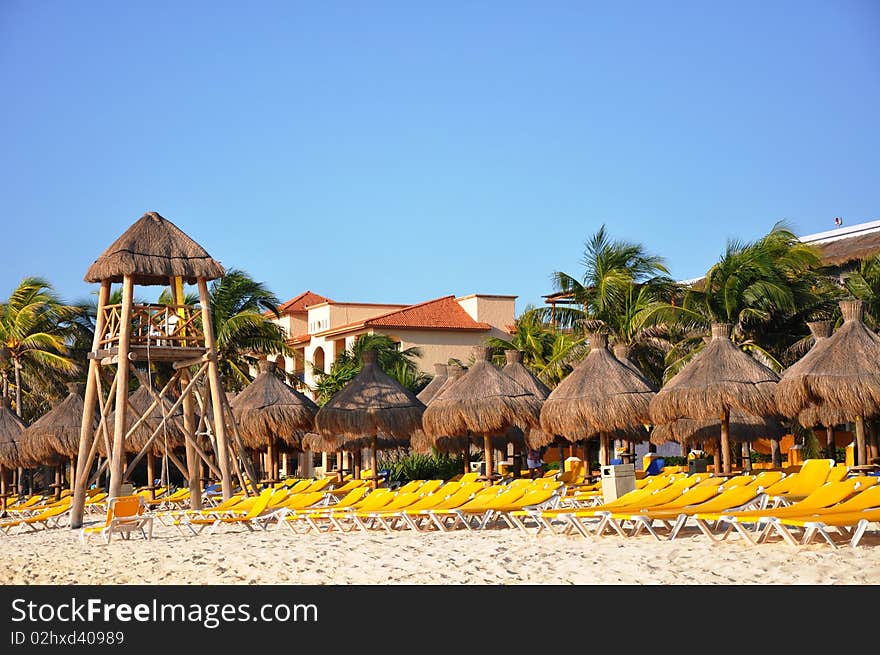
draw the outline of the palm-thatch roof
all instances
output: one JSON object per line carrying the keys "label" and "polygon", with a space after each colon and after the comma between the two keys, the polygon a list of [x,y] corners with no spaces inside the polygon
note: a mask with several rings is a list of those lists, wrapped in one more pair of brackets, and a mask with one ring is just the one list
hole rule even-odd
{"label": "palm-thatch roof", "polygon": [[276,439],[280,439],[289,447],[299,450],[303,438],[307,432],[313,430],[318,407],[313,401],[300,392],[281,381],[274,373],[276,366],[274,362],[263,360],[259,362],[260,372],[251,384],[237,395],[230,404],[237,422],[242,439],[248,448],[265,448]]}
{"label": "palm-thatch roof", "polygon": [[308,432],[303,437],[301,441],[301,447],[303,451],[320,452],[335,452],[340,450],[340,442],[336,437],[323,435],[313,432]]}
{"label": "palm-thatch roof", "polygon": [[[703,419],[681,418],[671,422],[654,426],[650,438],[651,443],[658,445],[671,441],[686,444],[698,442],[711,443],[719,439],[720,429],[720,419]],[[758,439],[779,439],[784,431],[782,424],[774,417],[762,417],[732,412],[729,421],[729,437],[734,442],[752,442]]]}
{"label": "palm-thatch roof", "polygon": [[683,417],[702,419],[719,419],[725,412],[734,411],[759,416],[775,415],[776,409],[773,395],[779,376],[774,372],[738,348],[730,339],[731,324],[712,324],[712,337],[707,345],[670,380],[663,387],[650,402],[650,418],[654,424],[664,424]]}
{"label": "palm-thatch roof", "polygon": [[41,464],[55,464],[63,457],[75,457],[78,453],[81,427],[84,409],[82,394],[82,385],[71,382],[68,386],[68,395],[60,402],[28,427],[22,435],[19,444],[19,455],[32,465]]}
{"label": "palm-thatch roof", "polygon": [[648,436],[632,429],[649,422],[648,407],[654,392],[645,379],[615,358],[607,349],[607,337],[603,334],[592,334],[589,338],[591,348],[588,354],[575,368],[553,391],[544,403],[541,413],[541,427],[547,433],[561,435],[573,442],[599,434],[608,434],[620,430],[620,439],[630,434],[639,440]]}
{"label": "palm-thatch roof", "polygon": [[[424,430],[420,428],[413,433],[411,437],[410,448],[417,453],[429,453],[434,448],[443,453],[462,452],[470,446],[471,439],[469,435],[432,437],[426,434]],[[439,398],[461,378],[468,369],[464,366],[450,365],[447,369],[447,376],[441,387],[437,391],[427,405],[431,404]]]}
{"label": "palm-thatch roof", "polygon": [[826,405],[831,410],[840,411],[850,418],[875,416],[880,413],[880,337],[871,332],[863,322],[864,311],[863,302],[856,300],[847,300],[839,302],[844,322],[833,335],[820,341],[800,360],[783,374],[776,391],[776,399],[780,412],[792,418],[811,405]]}
{"label": "palm-thatch roof", "polygon": [[415,395],[385,373],[377,363],[377,351],[370,349],[362,354],[362,369],[344,388],[320,408],[315,418],[316,431],[324,435],[337,436],[342,439],[347,448],[349,442],[383,435],[397,444],[407,444],[413,432],[420,428],[425,406]]}
{"label": "palm-thatch roof", "polygon": [[[168,413],[174,403],[167,398],[163,398],[161,405],[157,404],[148,416],[128,438],[124,445],[124,451],[130,453],[139,453],[154,432],[161,425],[163,414],[168,419],[151,443],[147,453],[160,457],[164,452],[165,444],[170,449],[186,447],[183,429],[183,408],[179,404],[173,413]],[[144,413],[154,403],[154,396],[147,387],[141,386],[128,397],[131,406],[127,408],[125,415],[125,430],[127,434]],[[107,423],[112,446],[115,421],[115,409],[108,415]],[[103,438],[100,434],[95,434],[98,441],[98,453],[102,456],[107,456]]]}
{"label": "palm-thatch roof", "polygon": [[448,378],[448,366],[445,364],[434,363],[435,371],[435,375],[429,383],[417,394],[417,398],[426,405],[433,399],[442,387]]}
{"label": "palm-thatch roof", "polygon": [[[812,428],[818,426],[832,426],[847,422],[847,418],[841,410],[822,404],[811,404],[798,413],[797,419],[799,424],[805,427]],[[833,333],[833,326],[831,321],[815,321],[806,323],[811,333],[813,341],[811,349],[816,347]],[[792,375],[796,375],[804,358],[800,358],[789,370],[794,369]]]}
{"label": "palm-thatch roof", "polygon": [[170,277],[179,276],[191,285],[200,278],[211,280],[224,276],[224,268],[216,261],[197,243],[175,225],[155,212],[147,212],[102,253],[86,272],[85,281],[90,282],[108,281],[121,283],[124,275],[131,275],[134,283],[140,285],[166,285]]}
{"label": "palm-thatch roof", "polygon": [[11,469],[18,467],[21,463],[17,444],[26,426],[22,420],[11,411],[8,398],[0,398],[0,466]]}
{"label": "palm-thatch roof", "polygon": [[648,379],[631,360],[629,356],[631,351],[631,347],[623,343],[618,343],[613,346],[613,351],[615,358],[637,375],[642,378],[649,387],[655,392],[658,390],[655,384]]}
{"label": "palm-thatch roof", "polygon": [[488,359],[489,348],[479,347],[474,348],[475,364],[451,386],[435,399],[426,410],[423,421],[424,430],[429,436],[462,435],[503,436],[514,426],[524,430],[538,427],[541,401],[512,378],[493,366]]}
{"label": "palm-thatch roof", "polygon": [[[516,350],[506,350],[505,354],[507,362],[502,371],[515,380],[524,388],[529,391],[543,402],[550,395],[550,389],[523,364],[523,352]],[[506,441],[518,447],[540,448],[555,441],[555,436],[547,433],[539,428],[531,428],[524,432],[519,427],[512,427],[506,436]]]}

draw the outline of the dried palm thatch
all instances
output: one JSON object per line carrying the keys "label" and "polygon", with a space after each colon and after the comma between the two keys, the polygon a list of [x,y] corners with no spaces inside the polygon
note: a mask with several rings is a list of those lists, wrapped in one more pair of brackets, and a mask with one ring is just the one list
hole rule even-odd
{"label": "dried palm thatch", "polygon": [[495,368],[488,360],[488,348],[479,347],[474,349],[475,363],[466,373],[432,402],[425,412],[423,423],[425,431],[429,436],[462,435],[504,436],[510,428],[516,426],[523,430],[538,427],[541,401],[512,378]]}
{"label": "dried palm thatch", "polygon": [[712,324],[712,337],[707,346],[676,375],[663,386],[650,402],[650,418],[654,424],[668,423],[683,417],[702,419],[717,419],[732,411],[760,416],[775,415],[774,389],[779,378],[776,373],[736,347],[730,338],[731,324]]}
{"label": "dried palm thatch", "polygon": [[631,350],[630,346],[622,343],[618,343],[613,346],[613,352],[616,359],[637,375],[642,378],[649,388],[656,392],[658,390],[655,384],[648,379],[637,366],[633,363],[629,357]]}
{"label": "dried palm thatch", "polygon": [[[550,394],[550,389],[533,374],[523,363],[523,351],[507,350],[505,354],[507,362],[502,371],[543,402]],[[526,447],[538,449],[555,441],[555,436],[547,433],[539,428],[531,428],[524,432],[519,427],[514,427],[508,432],[506,441],[521,449]],[[499,440],[496,436],[493,440],[493,446]]]}
{"label": "dried palm thatch", "polygon": [[[157,436],[150,444],[147,453],[156,456],[163,456],[166,443],[169,450],[186,447],[183,429],[183,413],[182,406],[178,405],[174,412],[170,413],[173,402],[163,397],[161,405],[157,404],[148,416],[126,440],[124,444],[124,453],[138,453],[146,444],[156,429],[160,428]],[[125,413],[125,429],[126,435],[154,402],[154,396],[147,387],[141,386],[128,397],[130,406]],[[113,428],[115,424],[115,409],[107,417],[111,446],[113,443]],[[106,448],[102,436],[96,435],[98,439],[98,452],[102,457],[107,457]],[[165,425],[161,427],[163,415],[167,417]]]}
{"label": "dried palm thatch", "polygon": [[639,435],[638,430],[629,430],[648,422],[648,408],[654,392],[641,375],[637,374],[615,358],[607,349],[607,337],[603,334],[592,334],[589,338],[591,346],[589,353],[553,391],[544,403],[541,413],[541,427],[547,433],[561,435],[573,442],[599,434],[608,434],[617,430],[622,435]]}
{"label": "dried palm thatch", "polygon": [[420,391],[416,396],[423,404],[427,405],[437,394],[448,378],[448,366],[445,364],[434,364],[435,370],[435,375],[425,388]]}
{"label": "dried palm thatch", "polygon": [[[430,453],[432,448],[436,448],[439,452],[446,453],[462,452],[469,448],[471,441],[470,435],[430,437],[421,428],[412,433],[410,446],[416,453]],[[437,400],[462,377],[467,370],[467,366],[449,365],[447,369],[447,378],[428,404]]]}
{"label": "dried palm thatch", "polygon": [[198,244],[172,223],[155,212],[147,212],[104,251],[102,255],[91,265],[86,274],[85,282],[98,282],[102,281],[121,282],[124,275],[131,275],[134,283],[140,285],[166,285],[170,277],[181,276],[189,284],[195,283],[199,278],[211,280],[224,276],[224,268],[216,261]]}
{"label": "dried palm thatch", "polygon": [[784,373],[776,390],[776,399],[780,412],[792,418],[811,405],[826,405],[831,410],[842,412],[851,419],[880,414],[880,338],[869,330],[863,321],[864,310],[862,302],[857,300],[840,301],[844,322],[833,335],[818,342],[807,354]]}
{"label": "dried palm thatch", "polygon": [[314,402],[303,394],[282,382],[274,373],[276,366],[274,362],[263,360],[259,362],[260,372],[251,384],[237,395],[230,405],[239,427],[239,431],[246,446],[250,448],[265,448],[278,439],[284,442],[289,448],[299,449],[306,433],[313,430],[318,407]]}
{"label": "dried palm thatch", "polygon": [[798,413],[797,418],[798,423],[804,427],[811,428],[820,427],[832,427],[844,424],[852,421],[852,417],[847,415],[845,411],[831,407],[826,404],[816,405],[812,404]]}
{"label": "dried palm thatch", "polygon": [[[703,443],[712,443],[719,439],[721,422],[717,419],[701,419],[681,418],[669,423],[658,425],[653,428],[650,438],[651,443],[658,445],[671,441],[684,444]],[[782,424],[775,417],[761,417],[734,412],[730,415],[729,428],[730,439],[737,442],[752,442],[758,439],[779,439],[784,432]]]}
{"label": "dried palm thatch", "polygon": [[319,410],[315,418],[316,431],[325,435],[337,435],[344,440],[346,447],[348,442],[382,435],[398,444],[408,443],[411,434],[421,426],[422,415],[425,410],[424,404],[413,394],[384,372],[377,363],[377,351],[370,349],[362,354],[363,367],[359,373],[338,393]]}
{"label": "dried palm thatch", "polygon": [[323,435],[313,432],[309,432],[304,435],[301,442],[301,447],[303,451],[320,452],[336,452],[341,450],[340,443],[336,437]]}
{"label": "dried palm thatch", "polygon": [[10,469],[16,468],[21,465],[17,444],[26,427],[23,421],[11,411],[8,398],[0,398],[0,466]]}
{"label": "dried palm thatch", "polygon": [[19,455],[31,465],[46,464],[58,465],[63,457],[75,457],[78,453],[80,433],[84,409],[82,394],[82,385],[71,382],[68,386],[68,395],[59,403],[27,428],[21,437],[19,444]]}

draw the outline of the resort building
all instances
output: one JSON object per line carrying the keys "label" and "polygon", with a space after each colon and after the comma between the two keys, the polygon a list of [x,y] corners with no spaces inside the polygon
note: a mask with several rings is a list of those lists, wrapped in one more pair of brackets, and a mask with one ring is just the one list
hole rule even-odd
{"label": "resort building", "polygon": [[452,358],[467,362],[474,346],[481,345],[490,337],[508,338],[515,321],[515,295],[474,294],[458,297],[451,295],[412,305],[383,303],[337,302],[310,291],[306,291],[279,306],[280,318],[272,318],[284,329],[294,353],[292,357],[277,356],[277,365],[296,375],[310,388],[314,385],[317,372],[327,372],[338,355],[352,346],[358,336],[366,334],[383,334],[399,344],[401,349],[418,348],[421,354],[417,362],[422,371],[433,374],[435,363],[446,363]]}

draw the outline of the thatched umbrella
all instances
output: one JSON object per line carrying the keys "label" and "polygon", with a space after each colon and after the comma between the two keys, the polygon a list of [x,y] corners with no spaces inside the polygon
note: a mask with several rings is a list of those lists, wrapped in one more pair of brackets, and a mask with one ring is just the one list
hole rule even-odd
{"label": "thatched umbrella", "polygon": [[433,401],[425,413],[423,424],[425,432],[434,439],[447,435],[483,435],[485,462],[485,479],[493,479],[492,436],[504,437],[513,426],[525,431],[539,426],[541,401],[512,378],[496,368],[489,362],[489,348],[477,346],[474,350],[475,363],[465,374]]}
{"label": "thatched umbrella", "polygon": [[1,397],[0,402],[0,508],[5,512],[7,493],[7,471],[15,470],[20,464],[17,443],[26,427],[23,421],[11,411],[8,397]]}
{"label": "thatched umbrella", "polygon": [[803,358],[785,372],[776,391],[776,400],[780,411],[790,417],[796,416],[811,404],[824,405],[833,410],[839,410],[854,421],[856,436],[856,464],[867,464],[864,418],[880,414],[880,338],[868,329],[863,322],[864,308],[861,300],[846,300],[839,303],[845,322],[833,335],[815,345]]}
{"label": "thatched umbrella", "polygon": [[[148,484],[152,496],[154,496],[155,464],[155,457],[163,458],[167,451],[182,448],[186,445],[183,424],[184,413],[180,404],[172,414],[170,410],[174,403],[167,398],[162,399],[130,435],[131,428],[140,420],[155,401],[154,395],[146,386],[141,386],[129,396],[128,400],[133,410],[126,411],[124,431],[128,437],[124,443],[124,453],[139,453],[149,443],[146,452],[146,461]],[[106,449],[103,439],[99,439],[98,453],[106,457]],[[112,427],[115,423],[115,410],[108,415],[107,424]],[[158,429],[157,436],[149,441],[152,436]],[[167,461],[163,467],[167,472]],[[162,426],[163,416],[167,419]]]}
{"label": "thatched umbrella", "polygon": [[655,392],[644,379],[614,357],[607,349],[607,337],[603,334],[590,334],[590,352],[553,391],[544,403],[541,413],[541,425],[545,432],[561,435],[572,442],[598,435],[600,439],[600,463],[607,466],[609,459],[609,444],[612,437],[630,440],[644,440],[649,436],[643,426],[648,421],[648,406]]}
{"label": "thatched umbrella", "polygon": [[[656,446],[671,441],[683,444],[701,443],[716,440],[719,428],[719,421],[715,419],[703,419],[681,418],[671,422],[658,425],[653,428],[650,439]],[[731,412],[729,423],[729,439],[741,443],[749,443],[761,438],[774,439],[781,438],[783,431],[783,425],[774,417],[762,417],[735,412]]]}
{"label": "thatched umbrella", "polygon": [[[834,426],[848,421],[844,412],[839,409],[822,405],[811,404],[799,413],[797,417],[798,423],[806,428],[824,427],[826,431],[826,449],[829,457],[834,459]],[[811,350],[817,346],[821,341],[830,337],[833,331],[832,321],[814,321],[807,323],[813,339]],[[796,376],[798,369],[803,357],[788,370],[794,369]]]}
{"label": "thatched umbrella", "polygon": [[711,328],[712,337],[704,349],[698,354],[655,395],[650,404],[651,421],[656,425],[668,423],[683,417],[720,420],[720,445],[722,470],[727,474],[731,471],[729,444],[729,429],[730,413],[735,410],[757,416],[771,416],[777,414],[773,394],[778,378],[777,374],[738,348],[731,340],[731,324],[715,324]]}
{"label": "thatched umbrella", "polygon": [[448,366],[445,364],[434,363],[435,375],[429,383],[416,396],[423,404],[427,405],[437,394],[448,378]]}
{"label": "thatched umbrella", "polygon": [[297,451],[302,449],[302,440],[306,433],[313,430],[318,407],[313,401],[300,392],[281,381],[274,373],[276,366],[275,362],[262,359],[259,363],[260,372],[251,384],[236,396],[231,404],[244,444],[249,448],[266,450],[270,480],[275,481],[278,476],[277,453],[280,444]]}
{"label": "thatched umbrella", "polygon": [[[431,437],[422,428],[413,433],[410,444],[413,451],[419,453],[430,453],[435,448],[442,453],[460,452],[463,456],[464,473],[469,472],[469,458],[471,446],[471,440],[469,435]],[[466,366],[450,365],[447,369],[447,377],[443,384],[428,404],[429,405],[438,399],[462,377],[467,370]]]}
{"label": "thatched umbrella", "polygon": [[372,482],[374,489],[378,483],[376,450],[381,446],[380,436],[384,444],[399,445],[408,444],[411,435],[420,427],[425,406],[415,395],[385,373],[377,363],[377,351],[370,349],[362,354],[363,368],[348,384],[319,410],[315,418],[316,431],[325,436],[337,436],[345,448],[360,447],[366,439],[370,442],[372,458]]}
{"label": "thatched umbrella", "polygon": [[[505,350],[506,364],[502,371],[515,380],[524,388],[529,391],[543,402],[550,395],[550,389],[523,364],[523,352],[516,350]],[[530,429],[525,433],[517,427],[512,427],[507,436],[517,448],[517,456],[519,456],[520,448],[525,447],[537,449],[558,441],[554,435],[546,433],[538,428]],[[559,442],[560,467],[563,462],[563,455],[561,442]]]}
{"label": "thatched umbrella", "polygon": [[19,442],[19,453],[22,463],[33,465],[45,464],[55,467],[56,495],[60,495],[61,479],[61,466],[64,459],[69,458],[74,472],[79,440],[80,428],[83,418],[84,405],[82,395],[82,385],[75,383],[67,383],[68,395],[60,402],[28,427],[23,433]]}

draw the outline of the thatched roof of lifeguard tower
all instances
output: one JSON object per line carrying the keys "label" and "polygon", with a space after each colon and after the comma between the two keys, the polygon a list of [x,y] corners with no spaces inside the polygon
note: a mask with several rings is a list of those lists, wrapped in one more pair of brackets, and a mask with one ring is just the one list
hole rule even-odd
{"label": "thatched roof of lifeguard tower", "polygon": [[833,335],[817,344],[800,360],[783,374],[776,391],[776,400],[780,411],[787,416],[795,416],[812,405],[826,405],[830,410],[841,411],[850,418],[874,416],[880,413],[880,337],[871,332],[863,322],[864,308],[861,300],[843,300],[839,304],[845,322]]}
{"label": "thatched roof of lifeguard tower", "polygon": [[259,363],[260,372],[251,384],[238,394],[230,404],[237,422],[241,436],[246,446],[250,448],[266,448],[274,437],[279,439],[292,448],[300,448],[302,440],[307,432],[314,430],[315,418],[319,408],[313,401],[300,392],[281,381],[274,373],[276,366],[275,362],[262,359]]}
{"label": "thatched roof of lifeguard tower", "polygon": [[489,348],[477,346],[474,350],[475,363],[465,374],[431,403],[424,415],[423,426],[426,433],[433,437],[449,435],[503,436],[514,426],[524,430],[538,427],[541,403],[539,399],[513,379],[493,366],[489,360]]}
{"label": "thatched roof of lifeguard tower", "polygon": [[362,369],[344,388],[320,408],[315,418],[316,431],[322,434],[341,438],[346,448],[349,442],[357,442],[375,437],[392,440],[396,445],[408,443],[413,432],[420,428],[425,405],[411,392],[385,373],[377,363],[377,351],[370,349],[362,354]]}
{"label": "thatched roof of lifeguard tower", "polygon": [[683,417],[702,419],[719,419],[725,410],[760,416],[771,416],[776,414],[774,391],[780,376],[738,348],[730,339],[731,324],[712,324],[712,337],[703,350],[684,366],[682,370],[664,385],[650,402],[650,419],[655,424],[668,423]]}
{"label": "thatched roof of lifeguard tower", "polygon": [[541,413],[541,426],[545,433],[560,435],[574,442],[590,436],[618,431],[623,439],[628,434],[639,435],[638,426],[649,422],[648,410],[654,391],[644,378],[616,359],[607,348],[607,337],[603,334],[590,334],[590,352],[553,391],[544,403]]}
{"label": "thatched roof of lifeguard tower", "polygon": [[[697,442],[713,442],[720,437],[720,419],[701,419],[681,418],[669,423],[654,426],[650,438],[651,443],[658,445],[671,441],[686,444]],[[778,439],[785,433],[782,425],[775,417],[761,417],[732,412],[729,421],[729,435],[732,442],[752,442],[758,439]]]}
{"label": "thatched roof of lifeguard tower", "polygon": [[171,222],[155,212],[149,212],[144,215],[108,247],[89,268],[84,279],[88,282],[100,282],[106,280],[113,282],[122,282],[124,274],[132,276],[135,285],[167,285],[169,278],[177,276],[183,277],[186,283],[193,284],[200,278],[211,280],[222,277],[225,273],[222,265],[211,257],[202,247]]}
{"label": "thatched roof of lifeguard tower", "polygon": [[19,466],[21,462],[18,450],[18,442],[26,426],[18,416],[11,411],[8,398],[0,398],[0,466],[11,469]]}
{"label": "thatched roof of lifeguard tower", "polygon": [[446,364],[434,363],[435,375],[427,385],[416,396],[423,404],[427,405],[438,393],[448,378],[448,367]]}
{"label": "thatched roof of lifeguard tower", "polygon": [[82,396],[83,386],[76,383],[69,383],[67,396],[50,410],[29,426],[22,435],[18,445],[20,457],[34,464],[57,462],[60,457],[73,457],[78,454],[81,426],[84,409],[84,404]]}

